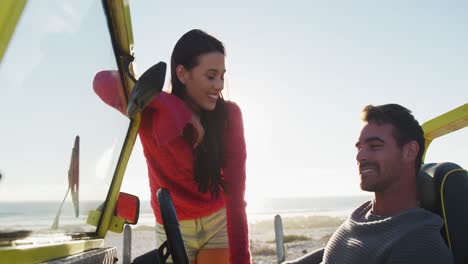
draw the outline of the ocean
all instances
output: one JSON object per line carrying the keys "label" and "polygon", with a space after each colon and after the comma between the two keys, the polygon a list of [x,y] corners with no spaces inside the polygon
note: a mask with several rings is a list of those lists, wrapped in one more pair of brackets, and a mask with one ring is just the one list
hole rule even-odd
{"label": "ocean", "polygon": [[[341,216],[345,217],[355,208],[372,197],[368,196],[341,196],[339,197],[312,197],[290,198],[278,198],[266,199],[262,202],[255,204],[248,204],[247,208],[248,222],[253,223],[263,220],[273,219],[278,214],[285,217],[292,216],[310,216],[314,215]],[[48,229],[52,226],[60,204],[60,202],[49,202],[36,201],[32,202],[0,202],[0,231],[17,230],[35,230]],[[95,227],[85,224],[89,210],[96,210],[101,203],[96,201],[80,201],[80,213],[78,218],[75,217],[72,203],[67,201],[62,208],[59,223],[61,228],[67,231],[94,231]],[[136,228],[153,227],[155,222],[153,213],[149,201],[140,201],[140,216]]]}
{"label": "ocean", "polygon": [[261,203],[255,205],[251,207],[247,205],[247,212],[250,224],[261,220],[272,219],[278,214],[285,217],[306,216],[331,216],[346,217],[357,207],[366,201],[372,199],[372,196],[331,196],[329,197],[308,197],[286,198],[275,198],[267,199]]}

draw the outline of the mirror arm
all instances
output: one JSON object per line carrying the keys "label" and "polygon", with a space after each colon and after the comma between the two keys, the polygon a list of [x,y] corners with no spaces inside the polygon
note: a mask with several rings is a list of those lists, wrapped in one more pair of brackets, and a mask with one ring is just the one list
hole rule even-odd
{"label": "mirror arm", "polygon": [[119,54],[120,60],[123,61],[124,65],[125,65],[124,69],[126,76],[134,82],[132,83],[136,83],[137,81],[135,77],[130,71],[130,67],[131,63],[135,60],[135,57],[132,55],[122,51],[120,51]]}

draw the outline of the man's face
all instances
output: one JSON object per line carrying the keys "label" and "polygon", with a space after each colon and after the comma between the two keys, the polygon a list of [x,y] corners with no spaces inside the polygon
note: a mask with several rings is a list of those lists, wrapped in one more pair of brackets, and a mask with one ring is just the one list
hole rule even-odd
{"label": "man's face", "polygon": [[383,192],[396,183],[401,175],[401,171],[403,159],[402,150],[397,144],[393,134],[393,125],[389,124],[384,124],[380,125],[373,122],[365,124],[362,130],[358,142],[356,143],[357,153],[356,157],[358,165],[361,181],[360,185],[362,190],[372,192]]}

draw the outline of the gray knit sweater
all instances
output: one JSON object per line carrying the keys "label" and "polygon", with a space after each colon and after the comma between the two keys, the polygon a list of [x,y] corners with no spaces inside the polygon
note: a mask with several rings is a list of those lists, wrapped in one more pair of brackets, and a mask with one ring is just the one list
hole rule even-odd
{"label": "gray knit sweater", "polygon": [[[393,216],[380,216],[370,213],[372,206],[371,202],[366,202],[354,211],[348,219],[337,229],[328,242],[323,253],[323,263],[331,264],[352,263],[424,263],[428,264],[437,263],[453,263],[453,257],[440,234],[442,220],[439,216],[420,208],[412,209]],[[310,257],[306,256],[296,261],[286,263],[311,263],[316,256],[311,255]]]}

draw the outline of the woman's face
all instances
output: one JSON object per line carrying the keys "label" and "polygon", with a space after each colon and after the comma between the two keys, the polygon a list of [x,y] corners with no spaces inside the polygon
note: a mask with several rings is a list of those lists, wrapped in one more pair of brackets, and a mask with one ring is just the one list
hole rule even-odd
{"label": "woman's face", "polygon": [[211,111],[215,109],[216,103],[224,86],[224,75],[226,71],[225,66],[225,56],[219,52],[210,52],[199,56],[198,59],[199,64],[190,70],[185,69],[181,64],[177,68],[177,75],[186,88],[187,97],[186,102],[193,111],[197,113],[201,110]]}

